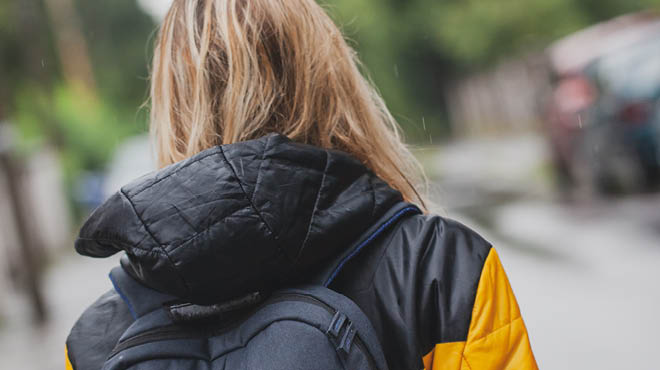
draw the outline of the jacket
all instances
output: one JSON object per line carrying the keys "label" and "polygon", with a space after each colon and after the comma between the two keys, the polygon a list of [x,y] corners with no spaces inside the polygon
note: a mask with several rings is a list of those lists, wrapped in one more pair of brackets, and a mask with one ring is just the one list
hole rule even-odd
{"label": "jacket", "polygon": [[[211,148],[179,163],[143,177],[127,185],[94,211],[82,228],[74,246],[79,254],[103,258],[122,251],[121,265],[128,274],[150,288],[201,305],[222,302],[256,291],[266,291],[304,282],[327,266],[327,261],[342,259],[327,285],[352,299],[369,317],[379,337],[390,369],[418,370],[461,369],[537,369],[519,308],[495,250],[488,242],[464,225],[440,216],[424,214],[355,159],[345,153],[296,143],[276,133],[259,139]],[[83,370],[99,369],[133,319],[130,307],[116,290],[105,293],[85,311],[74,326],[66,342],[66,361],[68,369]]]}

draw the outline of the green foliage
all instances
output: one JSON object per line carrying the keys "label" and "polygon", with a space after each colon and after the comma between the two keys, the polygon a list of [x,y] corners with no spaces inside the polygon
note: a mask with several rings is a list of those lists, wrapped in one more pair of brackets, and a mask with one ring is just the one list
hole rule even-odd
{"label": "green foliage", "polygon": [[628,1],[610,0],[509,0],[487,1],[469,0],[471,1],[418,1],[417,3],[428,10],[417,12],[438,21],[432,31],[437,46],[442,48],[455,59],[455,63],[462,63],[468,67],[481,67],[490,63],[499,58],[541,49],[554,40],[597,22],[605,20],[628,12],[637,11],[657,5],[655,1],[647,0]]}
{"label": "green foliage", "polygon": [[[410,139],[422,143],[428,143],[446,134],[446,109],[443,91],[454,81],[462,76],[487,67],[500,59],[543,49],[549,42],[589,25],[624,13],[658,6],[654,0],[321,0],[360,54],[367,72],[381,92]],[[96,83],[98,100],[70,87],[63,81],[50,22],[42,0],[0,1],[0,119],[10,117],[27,139],[27,148],[45,142],[54,143],[62,152],[68,177],[72,178],[82,171],[101,169],[120,140],[128,135],[145,130],[145,118],[137,109],[147,96],[148,64],[155,25],[149,17],[141,12],[134,0],[92,1],[74,0],[91,57]]]}
{"label": "green foliage", "polygon": [[60,152],[66,180],[70,185],[81,172],[99,170],[104,167],[116,146],[123,138],[145,130],[145,115],[140,113],[139,108],[146,98],[147,84],[148,39],[154,28],[153,20],[139,10],[134,0],[117,0],[110,2],[93,2],[78,0],[76,4],[82,27],[81,32],[86,40],[98,89],[87,94],[83,90],[74,88],[64,81],[60,71],[52,27],[43,0],[23,0],[22,4],[0,2],[0,79],[4,80],[0,87],[0,119],[6,116],[17,126],[23,139],[22,147],[26,152],[45,143],[53,144]]}
{"label": "green foliage", "polygon": [[141,11],[135,0],[92,1],[84,0],[76,0],[84,34],[87,42],[94,68],[96,82],[101,96],[118,109],[135,112],[138,106],[146,100],[148,89],[148,64],[150,60],[151,50],[150,39],[155,30],[155,25],[151,18]]}
{"label": "green foliage", "polygon": [[[443,135],[446,131],[446,110],[443,92],[447,86],[464,75],[485,68],[503,58],[510,58],[525,53],[542,51],[550,42],[594,23],[626,13],[660,6],[656,0],[413,0],[324,0],[328,8],[355,46],[396,117],[400,120],[410,138],[428,143],[428,136]],[[426,125],[421,122],[424,116]]]}
{"label": "green foliage", "polygon": [[43,0],[23,0],[0,3],[0,120],[7,119],[17,127],[22,140],[18,147],[26,154],[46,144],[53,146],[58,150],[66,185],[71,200],[79,177],[84,172],[102,170],[118,144],[126,137],[145,130],[145,115],[138,110],[146,98],[147,84],[148,39],[154,28],[154,22],[138,8],[134,0],[116,0],[109,2],[95,2],[74,0],[80,20],[82,36],[86,39],[97,91],[88,91],[79,87],[75,88],[63,79],[53,27],[55,23],[49,17]]}
{"label": "green foliage", "polygon": [[419,142],[430,142],[429,136],[442,136],[446,127],[446,119],[443,107],[444,101],[441,88],[446,77],[442,68],[446,66],[447,60],[446,56],[436,51],[429,43],[429,37],[419,28],[420,24],[408,16],[409,3],[404,1],[365,0],[361,1],[345,0],[326,1],[326,7],[329,11],[360,56],[364,64],[365,73],[372,79],[384,97],[390,109],[404,129],[409,139]]}
{"label": "green foliage", "polygon": [[43,16],[44,12],[43,4],[40,0],[0,1],[0,120],[10,117],[14,109],[15,98],[22,85],[33,83],[47,88],[51,83],[59,78],[59,67],[56,61],[54,44]]}
{"label": "green foliage", "polygon": [[121,115],[115,107],[84,94],[66,85],[59,85],[49,93],[33,85],[28,85],[17,95],[15,122],[23,139],[22,150],[27,153],[47,142],[56,146],[59,150],[65,180],[69,189],[73,188],[76,179],[82,172],[104,168],[114,149],[125,137],[135,134],[141,126],[137,124],[135,115]]}

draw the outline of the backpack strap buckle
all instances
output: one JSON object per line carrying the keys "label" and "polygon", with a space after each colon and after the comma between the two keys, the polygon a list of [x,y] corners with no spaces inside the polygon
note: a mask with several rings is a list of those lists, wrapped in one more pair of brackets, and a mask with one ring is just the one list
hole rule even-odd
{"label": "backpack strap buckle", "polygon": [[356,330],[351,322],[346,315],[338,311],[337,310],[326,332],[326,334],[330,336],[336,344],[337,351],[344,354],[349,354],[351,346],[356,335]]}

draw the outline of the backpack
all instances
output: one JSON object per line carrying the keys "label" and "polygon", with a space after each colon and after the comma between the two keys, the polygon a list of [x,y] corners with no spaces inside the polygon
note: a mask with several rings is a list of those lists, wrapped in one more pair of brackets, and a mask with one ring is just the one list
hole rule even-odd
{"label": "backpack", "polygon": [[143,285],[128,274],[119,266],[109,273],[115,289],[126,303],[135,320],[125,332],[103,366],[103,370],[194,369],[223,370],[304,370],[313,369],[388,370],[384,354],[374,329],[366,316],[355,303],[348,298],[321,285],[307,285],[278,290],[267,297],[254,293],[232,301],[210,306],[201,306],[177,301],[175,297],[158,292]]}

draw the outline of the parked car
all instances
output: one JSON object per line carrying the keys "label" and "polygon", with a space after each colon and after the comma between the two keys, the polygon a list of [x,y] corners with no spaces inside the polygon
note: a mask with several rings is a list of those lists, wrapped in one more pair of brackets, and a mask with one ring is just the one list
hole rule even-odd
{"label": "parked car", "polygon": [[586,161],[590,163],[595,182],[600,191],[633,191],[654,188],[660,180],[660,31],[655,36],[600,58],[590,64],[586,70],[599,95],[592,105],[581,144]]}
{"label": "parked car", "polygon": [[[554,156],[554,165],[561,186],[563,190],[584,189],[599,193],[634,192],[656,188],[660,182],[660,18],[656,15],[644,13],[627,16],[598,25],[562,40],[548,50],[556,79],[549,97],[546,113],[546,130]],[[580,45],[586,47],[573,57],[566,54],[577,51]]]}

